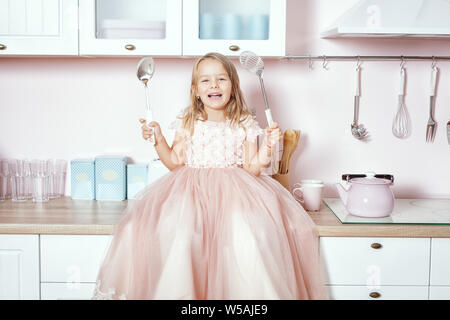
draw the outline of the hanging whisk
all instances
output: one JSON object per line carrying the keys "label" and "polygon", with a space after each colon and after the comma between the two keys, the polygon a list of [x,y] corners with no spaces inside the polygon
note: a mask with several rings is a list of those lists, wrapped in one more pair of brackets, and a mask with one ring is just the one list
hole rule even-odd
{"label": "hanging whisk", "polygon": [[400,73],[400,79],[398,97],[398,110],[393,122],[392,127],[392,132],[397,138],[402,139],[408,137],[410,130],[410,125],[409,116],[404,102],[405,86],[405,78],[406,72],[403,66],[403,59],[402,61]]}

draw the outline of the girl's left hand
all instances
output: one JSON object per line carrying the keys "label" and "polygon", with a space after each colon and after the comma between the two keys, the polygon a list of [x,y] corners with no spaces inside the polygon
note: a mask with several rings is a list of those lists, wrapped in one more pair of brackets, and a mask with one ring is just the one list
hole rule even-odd
{"label": "girl's left hand", "polygon": [[268,148],[272,148],[274,146],[280,141],[282,137],[281,130],[279,126],[276,122],[273,122],[271,127],[266,127],[265,130],[265,137],[264,141],[266,145]]}

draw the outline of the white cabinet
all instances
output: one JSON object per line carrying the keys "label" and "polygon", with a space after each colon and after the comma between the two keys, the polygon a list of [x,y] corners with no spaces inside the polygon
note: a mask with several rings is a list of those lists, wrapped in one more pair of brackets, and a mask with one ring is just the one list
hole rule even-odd
{"label": "white cabinet", "polygon": [[430,285],[443,285],[450,286],[450,239],[442,238],[433,238],[431,244],[431,266]]}
{"label": "white cabinet", "polygon": [[39,300],[39,235],[0,235],[0,299],[14,299]]}
{"label": "white cabinet", "polygon": [[433,238],[431,241],[431,256],[430,291],[430,299],[435,300],[441,299],[450,300],[450,239],[444,238]]}
{"label": "white cabinet", "polygon": [[428,286],[381,286],[377,287],[359,286],[337,286],[329,286],[330,299],[337,300],[428,300]]}
{"label": "white cabinet", "polygon": [[79,0],[80,30],[80,55],[108,55],[117,56],[124,55],[128,56],[143,55],[182,55],[182,0],[136,0],[132,1],[120,0]]}
{"label": "white cabinet", "polygon": [[218,52],[230,56],[238,56],[242,51],[250,50],[261,56],[285,56],[286,16],[286,0],[230,0],[226,1],[218,0],[183,0],[183,55],[191,56],[202,55],[208,52]]}
{"label": "white cabinet", "polygon": [[18,0],[12,1],[0,0],[0,55],[78,55],[78,0]]}
{"label": "white cabinet", "polygon": [[83,299],[90,298],[92,295],[99,269],[109,247],[112,237],[109,235],[41,235],[41,273],[42,299]]}

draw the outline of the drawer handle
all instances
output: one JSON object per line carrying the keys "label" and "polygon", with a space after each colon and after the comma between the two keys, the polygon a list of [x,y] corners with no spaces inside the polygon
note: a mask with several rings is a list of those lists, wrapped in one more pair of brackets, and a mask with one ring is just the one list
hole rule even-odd
{"label": "drawer handle", "polygon": [[377,298],[381,297],[381,294],[378,292],[372,292],[368,295],[372,298]]}
{"label": "drawer handle", "polygon": [[231,45],[230,47],[229,45],[229,49],[232,51],[238,51],[240,49],[239,46],[235,45]]}
{"label": "drawer handle", "polygon": [[378,249],[382,248],[382,245],[379,243],[372,243],[371,246],[373,249]]}
{"label": "drawer handle", "polygon": [[125,47],[125,49],[130,50],[130,51],[135,50],[135,46],[131,44],[127,44]]}
{"label": "drawer handle", "polygon": [[0,50],[4,50],[8,47],[6,45],[0,44]]}

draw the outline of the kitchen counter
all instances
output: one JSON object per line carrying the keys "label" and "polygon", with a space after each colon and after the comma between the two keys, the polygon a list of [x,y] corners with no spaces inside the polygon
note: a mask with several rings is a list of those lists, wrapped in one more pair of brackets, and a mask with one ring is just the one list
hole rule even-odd
{"label": "kitchen counter", "polygon": [[105,201],[83,200],[72,200],[69,196],[51,200],[45,203],[35,203],[31,201],[21,202],[13,202],[9,200],[0,203],[0,233],[17,234],[93,234],[97,235],[108,234],[112,234],[114,229],[114,225],[119,222],[129,201]]}
{"label": "kitchen counter", "polygon": [[[115,226],[120,220],[129,201],[105,201],[73,200],[69,197],[51,200],[46,203],[34,203],[30,201],[20,203],[9,200],[0,203],[0,234],[82,234],[105,235],[112,234]],[[342,224],[328,207],[323,202],[319,212],[308,212],[316,224],[320,236],[327,237],[417,237],[450,238],[450,225],[396,224]]]}

